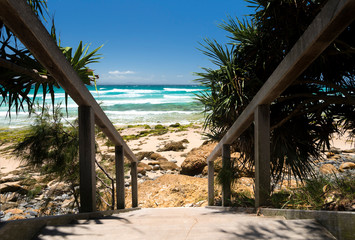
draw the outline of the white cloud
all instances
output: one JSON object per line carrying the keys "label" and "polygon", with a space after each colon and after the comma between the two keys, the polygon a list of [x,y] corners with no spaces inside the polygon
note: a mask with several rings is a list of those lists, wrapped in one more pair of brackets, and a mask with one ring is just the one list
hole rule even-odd
{"label": "white cloud", "polygon": [[136,72],[128,70],[126,71],[122,71],[116,70],[114,71],[109,71],[108,73],[112,75],[122,75],[133,74]]}

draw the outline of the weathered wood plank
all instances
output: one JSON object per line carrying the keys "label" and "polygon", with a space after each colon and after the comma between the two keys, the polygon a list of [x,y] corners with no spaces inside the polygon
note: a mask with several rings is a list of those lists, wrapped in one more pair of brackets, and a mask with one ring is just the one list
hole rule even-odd
{"label": "weathered wood plank", "polygon": [[138,181],[137,183],[138,177],[137,166],[137,162],[131,162],[131,182],[132,200],[132,208],[138,207]]}
{"label": "weathered wood plank", "polygon": [[[230,206],[231,204],[231,179],[227,179],[229,180],[225,182],[222,185],[222,206]],[[230,145],[226,144],[224,144],[222,150],[222,168],[225,169],[231,169],[231,158]]]}
{"label": "weathered wood plank", "polygon": [[269,198],[271,189],[270,184],[270,180],[271,176],[270,171],[270,112],[269,105],[260,105],[256,108],[254,117],[255,121],[254,125],[255,129],[254,133],[255,135],[255,207],[266,206],[268,203]]}
{"label": "weathered wood plank", "polygon": [[122,146],[115,146],[115,160],[116,180],[116,193],[117,205],[117,209],[124,209],[125,207],[125,200],[124,171],[124,150]]}
{"label": "weathered wood plank", "polygon": [[115,149],[115,155],[116,175],[116,191],[117,205],[117,209],[124,209],[126,206],[125,201],[125,197],[124,178],[124,151],[122,146],[116,146]]}
{"label": "weathered wood plank", "polygon": [[80,201],[81,207],[80,212],[96,212],[96,184],[95,161],[95,132],[94,115],[91,107],[85,106],[79,106],[78,112],[79,118],[79,156],[80,178]]}
{"label": "weathered wood plank", "polygon": [[208,163],[208,206],[213,206],[214,204],[214,163],[215,162],[211,161],[209,162]]}
{"label": "weathered wood plank", "polygon": [[94,112],[96,125],[97,124],[110,140],[116,145],[123,146],[126,156],[132,161],[137,161],[135,156],[114,127],[112,123],[108,118],[86,87],[84,85],[77,74],[71,66],[57,46],[56,44],[40,21],[34,14],[24,0],[0,0],[0,18],[13,32],[20,40],[31,52],[42,65],[47,69],[60,85],[71,97],[79,106],[91,106]]}
{"label": "weathered wood plank", "polygon": [[276,98],[326,49],[329,45],[355,18],[355,0],[329,0],[304,33],[296,43],[291,50],[275,70],[236,121],[222,139],[207,159],[207,161],[213,161],[219,155],[224,144],[231,144],[249,127],[253,120],[253,116],[255,109],[258,105],[271,103]]}

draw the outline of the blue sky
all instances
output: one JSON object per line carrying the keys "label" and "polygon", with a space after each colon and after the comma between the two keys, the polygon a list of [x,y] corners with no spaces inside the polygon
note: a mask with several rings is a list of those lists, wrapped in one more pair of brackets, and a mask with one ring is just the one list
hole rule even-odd
{"label": "blue sky", "polygon": [[203,0],[105,0],[48,0],[49,15],[54,16],[57,30],[61,38],[62,46],[70,46],[75,48],[81,40],[85,43],[91,43],[90,49],[94,49],[103,44],[104,45],[100,52],[104,58],[90,66],[100,77],[98,84],[194,84],[192,80],[196,78],[192,73],[201,71],[200,67],[214,67],[207,58],[197,49],[204,38],[215,39],[222,43],[228,41],[226,32],[218,28],[218,24],[230,16],[242,18],[254,9],[247,7],[248,3],[242,0],[225,0],[219,1]]}

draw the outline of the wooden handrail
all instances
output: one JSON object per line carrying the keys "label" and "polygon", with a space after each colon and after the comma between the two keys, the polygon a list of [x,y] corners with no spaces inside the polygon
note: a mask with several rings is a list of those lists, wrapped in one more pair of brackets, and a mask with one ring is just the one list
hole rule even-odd
{"label": "wooden handrail", "polygon": [[329,0],[304,33],[296,43],[291,50],[275,70],[235,122],[209,156],[206,162],[214,161],[220,153],[224,144],[231,144],[250,126],[254,118],[254,111],[258,105],[269,104],[275,99],[316,59],[355,18],[355,0]]}
{"label": "wooden handrail", "polygon": [[24,0],[0,0],[0,18],[12,31],[30,51],[43,66],[45,67],[61,86],[79,106],[90,106],[93,110],[95,117],[95,122],[112,142],[118,146],[122,146],[126,157],[133,162],[137,162],[137,159],[115,128],[94,98],[82,82],[78,75],[67,60],[38,18],[35,16],[30,8]]}

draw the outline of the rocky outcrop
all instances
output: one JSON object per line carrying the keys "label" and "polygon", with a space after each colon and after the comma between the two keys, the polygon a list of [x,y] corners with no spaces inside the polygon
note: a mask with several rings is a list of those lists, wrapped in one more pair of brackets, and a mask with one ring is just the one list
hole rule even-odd
{"label": "rocky outcrop", "polygon": [[319,169],[320,173],[325,174],[330,174],[337,173],[338,171],[336,167],[334,165],[330,164],[326,164],[322,165]]}
{"label": "rocky outcrop", "polygon": [[182,164],[181,167],[181,174],[192,176],[196,175],[201,174],[203,170],[207,164],[206,160],[209,155],[216,145],[216,143],[212,142],[207,142],[200,147],[192,150],[188,153],[186,158]]}
{"label": "rocky outcrop", "polygon": [[173,171],[174,170],[178,170],[176,171],[180,170],[180,168],[176,163],[167,161],[162,161],[164,162],[160,162],[159,165],[161,170],[169,170]]}
{"label": "rocky outcrop", "polygon": [[351,162],[345,162],[341,164],[339,168],[339,171],[343,172],[348,169],[350,170],[351,169],[355,169],[355,163]]}
{"label": "rocky outcrop", "polygon": [[184,143],[188,143],[188,140],[186,139],[184,139],[178,142],[173,141],[164,145],[163,147],[158,149],[157,151],[159,152],[168,151],[179,151],[187,148],[186,147],[184,144]]}
{"label": "rocky outcrop", "polygon": [[139,162],[137,166],[138,168],[142,168],[146,171],[151,171],[152,170],[152,166],[149,165],[145,163],[141,162]]}

